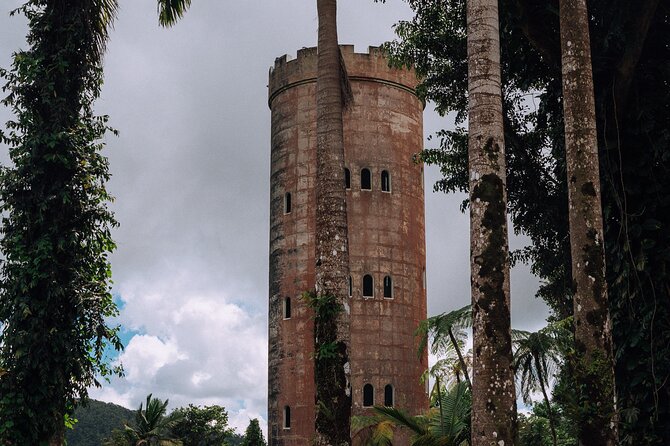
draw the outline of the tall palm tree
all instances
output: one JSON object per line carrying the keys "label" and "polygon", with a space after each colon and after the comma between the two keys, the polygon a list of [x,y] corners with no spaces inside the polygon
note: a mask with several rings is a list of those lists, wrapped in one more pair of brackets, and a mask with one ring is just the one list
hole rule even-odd
{"label": "tall palm tree", "polygon": [[583,411],[580,421],[579,436],[580,444],[613,446],[618,438],[616,417],[611,325],[608,306],[607,287],[605,279],[605,262],[598,154],[588,15],[586,0],[559,0],[563,96],[567,174],[568,179],[569,218],[573,287],[573,308],[575,332],[575,359],[573,367],[578,386],[580,406]]}
{"label": "tall palm tree", "polygon": [[[318,20],[318,42],[316,100],[317,112],[317,145],[316,156],[317,168],[316,197],[315,260],[316,290],[317,298],[333,299],[341,308],[345,307],[348,294],[349,258],[346,201],[344,182],[344,156],[343,109],[349,97],[344,66],[338,43],[337,30],[337,0],[317,0]],[[318,316],[315,320],[315,341],[317,349],[327,344],[336,346],[334,355],[315,355],[315,373],[317,405],[316,424],[317,444],[341,445],[351,443],[350,432],[351,400],[348,367],[350,332],[348,311],[340,311],[327,318]]]}
{"label": "tall palm tree", "polygon": [[167,407],[169,400],[162,401],[157,398],[152,398],[152,394],[149,394],[146,399],[146,405],[144,409],[142,403],[136,413],[135,422],[133,426],[125,425],[125,436],[133,446],[178,446],[182,443],[177,439],[172,437],[171,430],[180,419],[175,416],[166,416],[167,411]]}
{"label": "tall palm tree", "polygon": [[510,327],[510,299],[506,196],[506,178],[501,83],[498,0],[467,0],[468,115],[469,123],[468,149],[471,234],[471,287],[473,311],[473,339],[472,442],[475,446],[495,444],[513,445],[516,435],[516,405],[512,364],[512,347]]}
{"label": "tall palm tree", "polygon": [[518,331],[514,337],[515,348],[513,365],[518,378],[523,401],[527,404],[531,403],[531,394],[539,388],[542,392],[545,404],[547,408],[550,427],[554,446],[557,446],[557,439],[555,427],[556,420],[552,410],[547,390],[551,378],[562,359],[562,354],[555,326],[551,325],[535,332]]}

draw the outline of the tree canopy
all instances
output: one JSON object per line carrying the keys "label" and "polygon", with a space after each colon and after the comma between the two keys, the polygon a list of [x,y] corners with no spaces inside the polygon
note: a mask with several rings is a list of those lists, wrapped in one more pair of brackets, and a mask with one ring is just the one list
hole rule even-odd
{"label": "tree canopy", "polygon": [[[670,290],[670,176],[666,175],[670,167],[670,65],[670,11],[667,1],[651,0],[640,2],[590,0],[589,10],[605,231],[606,277],[609,287],[615,349],[617,397],[622,416],[622,442],[644,439],[650,444],[670,443],[670,426],[661,421],[670,417]],[[531,237],[530,246],[512,253],[513,260],[529,262],[533,272],[543,280],[537,295],[548,303],[556,320],[572,315],[572,286],[561,83],[557,1],[500,0],[504,117],[509,207],[513,228]],[[468,191],[467,132],[462,126],[467,116],[467,86],[465,0],[408,0],[416,14],[413,20],[397,24],[398,40],[385,45],[396,64],[411,64],[424,79],[419,91],[425,99],[433,101],[440,113],[454,112],[458,128],[438,133],[439,146],[422,152],[421,159],[440,166],[444,177],[434,188],[445,192]]]}

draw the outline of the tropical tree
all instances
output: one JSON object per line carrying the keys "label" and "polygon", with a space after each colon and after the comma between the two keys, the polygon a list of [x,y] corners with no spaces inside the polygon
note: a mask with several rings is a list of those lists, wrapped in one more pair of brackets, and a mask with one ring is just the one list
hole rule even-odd
{"label": "tropical tree", "polygon": [[559,4],[566,161],[568,183],[568,208],[573,287],[573,308],[575,332],[575,359],[574,369],[580,406],[583,406],[579,419],[580,427],[579,439],[582,444],[613,446],[618,440],[615,402],[614,365],[611,328],[605,273],[605,255],[600,186],[599,162],[588,16],[586,0],[560,0]]}
{"label": "tropical tree", "polygon": [[98,383],[96,375],[113,374],[105,357],[107,347],[122,348],[116,329],[108,326],[104,319],[117,313],[109,288],[110,268],[107,255],[115,248],[109,230],[117,224],[106,204],[110,199],[104,185],[109,176],[107,161],[101,154],[101,139],[108,129],[106,117],[93,116],[93,102],[99,95],[102,82],[102,60],[109,29],[116,12],[116,1],[60,1],[30,0],[13,12],[25,15],[28,20],[28,49],[14,53],[11,71],[0,71],[7,82],[3,90],[9,94],[2,103],[12,109],[16,119],[7,123],[7,133],[0,133],[0,141],[8,145],[12,166],[0,171],[0,208],[3,214],[1,248],[5,258],[0,274],[0,352],[3,372],[0,376],[0,444],[60,445],[64,439],[65,420],[79,400],[86,397],[88,387]]}
{"label": "tropical tree", "polygon": [[557,446],[556,423],[556,418],[553,413],[548,393],[549,381],[560,365],[562,360],[562,352],[560,348],[560,342],[557,338],[557,329],[555,325],[550,325],[536,332],[517,331],[514,336],[514,344],[515,348],[513,365],[517,375],[522,398],[526,404],[531,404],[531,394],[539,389],[541,390],[547,410],[550,430],[552,435],[553,445]]}
{"label": "tropical tree", "polygon": [[468,85],[468,168],[469,172],[471,283],[473,318],[472,443],[476,446],[498,443],[512,445],[515,439],[516,405],[512,364],[512,344],[511,340],[509,267],[506,198],[505,145],[502,104],[498,4],[498,0],[466,0]]}
{"label": "tropical tree", "polygon": [[261,431],[259,424],[259,419],[255,418],[249,421],[250,422],[245,432],[243,441],[242,442],[242,446],[266,446],[266,442]]}
{"label": "tropical tree", "polygon": [[[315,286],[316,298],[330,302],[341,309],[347,298],[349,266],[347,218],[344,182],[344,158],[343,109],[350,97],[343,60],[338,45],[336,12],[337,0],[317,0],[318,20],[318,43],[316,99],[317,113],[317,141],[316,160],[317,164],[316,203],[316,253]],[[350,443],[351,396],[349,392],[349,376],[348,365],[350,335],[348,311],[332,311],[325,314],[317,314],[315,320],[315,374],[317,407],[316,422],[317,444],[341,445]],[[313,308],[326,308],[326,305],[317,305]]]}
{"label": "tropical tree", "polygon": [[[670,393],[666,384],[670,379],[670,262],[666,247],[670,245],[670,201],[664,199],[670,190],[669,157],[670,86],[665,65],[670,56],[670,12],[663,1],[589,0],[588,5],[599,150],[608,293],[616,362],[617,406],[623,422],[619,424],[621,441],[627,444],[670,444],[670,430],[664,421],[670,417]],[[522,232],[531,240],[528,246],[513,253],[512,260],[527,262],[541,281],[537,295],[550,306],[556,319],[563,319],[573,314],[572,282],[565,155],[558,1],[500,0],[500,11],[509,217],[516,231]],[[396,25],[399,40],[387,46],[394,62],[412,65],[423,79],[419,91],[443,113],[453,112],[458,128],[439,132],[432,148],[421,153],[422,161],[439,165],[444,177],[435,184],[435,191],[468,191],[467,132],[463,127],[466,118],[467,80],[465,0],[407,0],[415,13],[414,18]]]}
{"label": "tropical tree", "polygon": [[183,446],[223,446],[226,439],[233,435],[234,430],[228,426],[228,414],[225,408],[217,405],[201,407],[190,404],[186,407],[179,408],[174,410],[170,416],[175,420],[171,430],[172,435],[183,443]]}
{"label": "tropical tree", "polygon": [[419,339],[418,356],[422,355],[429,342],[432,354],[439,357],[435,365],[431,367],[430,374],[440,376],[443,380],[453,377],[459,382],[462,376],[470,389],[472,388],[469,372],[469,355],[464,356],[462,351],[467,337],[466,328],[472,327],[472,305],[467,305],[457,310],[431,317],[421,322],[415,333]]}
{"label": "tropical tree", "polygon": [[174,413],[167,416],[167,407],[169,400],[162,401],[157,398],[153,398],[150,393],[146,399],[146,407],[141,404],[136,413],[134,425],[125,425],[125,435],[132,446],[179,446],[183,443],[173,435],[172,431],[184,415],[180,413]]}
{"label": "tropical tree", "polygon": [[399,408],[374,406],[375,415],[371,417],[353,417],[352,426],[360,443],[371,446],[390,446],[393,442],[396,429],[406,429],[411,435],[411,445],[416,446],[426,446],[430,445],[449,446],[469,445],[471,432],[471,393],[466,383],[460,382],[446,388],[440,384],[439,398],[425,415],[411,416]]}
{"label": "tropical tree", "polygon": [[[97,376],[121,372],[110,367],[105,355],[108,347],[122,349],[116,328],[107,326],[105,319],[118,313],[109,290],[111,274],[108,255],[115,247],[109,232],[117,224],[106,205],[111,199],[104,186],[109,177],[107,160],[100,154],[103,145],[100,141],[108,130],[107,116],[94,116],[93,103],[99,96],[102,83],[102,62],[109,31],[117,11],[117,0],[29,0],[13,12],[25,15],[29,24],[28,49],[14,53],[11,71],[0,70],[0,75],[8,81],[2,90],[9,93],[2,103],[11,108],[17,118],[7,123],[8,133],[0,133],[0,141],[8,145],[13,166],[0,171],[0,209],[3,213],[1,248],[5,258],[0,273],[0,355],[0,443],[58,445],[63,443],[65,425],[75,406],[87,397],[87,387],[99,384]],[[159,10],[166,25],[182,14],[189,1],[159,0]]]}

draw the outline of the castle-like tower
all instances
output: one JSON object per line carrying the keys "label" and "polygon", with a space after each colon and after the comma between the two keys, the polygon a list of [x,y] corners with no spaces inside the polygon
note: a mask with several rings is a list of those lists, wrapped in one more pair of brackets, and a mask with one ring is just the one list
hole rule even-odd
{"label": "castle-like tower", "polygon": [[[346,183],[350,260],[351,349],[350,354],[353,415],[370,414],[371,405],[394,405],[417,415],[428,408],[426,386],[420,384],[420,376],[427,367],[427,355],[418,358],[414,331],[426,314],[424,198],[422,165],[413,162],[412,156],[423,148],[422,102],[415,96],[416,76],[411,70],[391,69],[379,48],[369,48],[369,54],[355,54],[352,46],[341,46],[353,92],[353,105],[344,116]],[[316,47],[298,51],[297,59],[278,58],[269,75],[269,103],[272,118],[271,145],[269,337],[269,445],[310,445],[314,436],[315,405],[313,320],[311,311],[300,299],[302,292],[315,289],[315,183],[319,180],[316,176],[316,92],[317,58]]]}

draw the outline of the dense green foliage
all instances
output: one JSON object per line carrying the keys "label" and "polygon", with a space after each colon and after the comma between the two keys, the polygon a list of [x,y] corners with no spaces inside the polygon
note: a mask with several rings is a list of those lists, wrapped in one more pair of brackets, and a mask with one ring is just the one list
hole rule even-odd
{"label": "dense green foliage", "polygon": [[233,429],[228,427],[228,414],[225,408],[216,405],[212,406],[199,407],[191,404],[187,407],[176,409],[172,414],[177,420],[171,430],[173,435],[182,441],[183,446],[223,446],[227,438],[233,434]]}
{"label": "dense green foliage", "polygon": [[114,429],[122,429],[124,424],[134,418],[134,411],[115,404],[92,400],[88,400],[85,406],[77,407],[74,412],[74,417],[77,421],[73,428],[65,433],[68,446],[100,446],[104,438],[109,437]]}
{"label": "dense green foliage", "polygon": [[167,413],[168,400],[163,401],[149,394],[146,399],[146,405],[141,404],[135,415],[134,423],[125,425],[124,435],[128,445],[139,445],[146,444],[151,445],[178,446],[180,443],[172,431],[181,420],[181,414],[174,412],[168,416]]}
{"label": "dense green foliage", "polygon": [[64,434],[64,421],[80,399],[86,399],[88,386],[98,385],[96,376],[112,374],[106,357],[107,347],[122,348],[116,330],[107,326],[105,319],[116,314],[117,310],[109,290],[110,268],[107,254],[115,248],[109,229],[117,224],[106,205],[111,199],[104,187],[109,176],[107,160],[100,154],[102,139],[108,129],[107,118],[93,115],[93,102],[99,96],[102,83],[102,57],[109,27],[116,11],[116,0],[74,0],[62,1],[30,0],[16,11],[25,15],[29,23],[28,49],[14,54],[11,70],[0,72],[7,82],[3,89],[8,95],[2,103],[12,109],[16,119],[7,123],[8,131],[0,136],[0,141],[8,146],[13,165],[0,171],[0,209],[3,213],[1,249],[5,257],[0,274],[0,321],[4,326],[0,334],[0,355],[4,372],[0,376],[0,443],[41,445]]}
{"label": "dense green foliage", "polygon": [[[518,446],[553,446],[552,436],[549,435],[550,427],[549,413],[546,404],[539,403],[534,405],[530,414],[524,415],[519,413],[518,422],[519,439]],[[561,412],[558,406],[552,404],[551,411],[552,415],[556,423],[557,446],[577,446],[578,443],[577,438],[576,425],[567,417]]]}
{"label": "dense green foliage", "polygon": [[224,407],[216,405],[202,407],[191,405],[175,409],[168,415],[167,410],[168,400],[163,401],[154,397],[150,394],[147,399],[134,414],[134,419],[133,423],[127,423],[120,429],[115,429],[107,433],[102,445],[111,446],[161,445],[166,446],[221,446],[225,445],[238,446],[242,443],[242,437],[234,432],[228,425],[228,414]]}
{"label": "dense green foliage", "polygon": [[263,436],[259,423],[258,419],[254,418],[250,422],[245,432],[243,441],[242,442],[242,446],[266,446],[267,444]]}
{"label": "dense green foliage", "polygon": [[371,417],[359,416],[352,418],[352,428],[359,443],[370,446],[391,446],[394,442],[394,437],[398,428],[404,429],[410,434],[411,444],[415,446],[440,445],[452,445],[457,446],[470,444],[470,419],[472,401],[470,389],[465,382],[458,382],[447,387],[438,380],[436,384],[436,390],[431,401],[431,407],[425,415],[411,416],[400,408],[376,406],[374,408],[375,415]]}
{"label": "dense green foliage", "polygon": [[[667,0],[639,2],[591,0],[589,6],[604,216],[607,274],[615,345],[617,398],[622,415],[622,442],[640,444],[670,444],[670,407],[670,188],[670,82],[670,11]],[[527,261],[543,282],[537,295],[549,304],[558,320],[572,314],[571,271],[567,213],[567,201],[557,1],[501,0],[501,38],[509,212],[515,231],[524,233],[531,238],[531,246],[513,253],[514,261]],[[465,16],[464,0],[408,0],[416,15],[412,21],[400,23],[396,29],[400,40],[386,45],[396,64],[411,64],[424,79],[419,91],[426,99],[434,101],[439,112],[455,112],[458,129],[439,132],[440,147],[422,152],[421,159],[440,166],[445,178],[436,184],[436,191],[467,191],[467,134],[462,125],[466,117],[467,83]]]}

